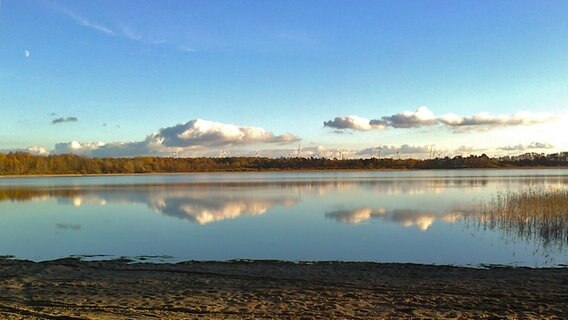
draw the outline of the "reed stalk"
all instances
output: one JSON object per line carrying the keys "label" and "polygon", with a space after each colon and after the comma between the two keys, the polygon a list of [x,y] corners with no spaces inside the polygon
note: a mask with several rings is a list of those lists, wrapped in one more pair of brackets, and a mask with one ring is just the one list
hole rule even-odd
{"label": "reed stalk", "polygon": [[568,247],[568,188],[531,187],[525,190],[498,192],[490,201],[481,203],[478,210],[479,214],[475,218],[478,222],[478,226],[484,229],[493,230],[497,229],[502,231],[507,235],[517,239],[523,239],[527,241],[537,241],[545,248],[553,246],[560,248]]}

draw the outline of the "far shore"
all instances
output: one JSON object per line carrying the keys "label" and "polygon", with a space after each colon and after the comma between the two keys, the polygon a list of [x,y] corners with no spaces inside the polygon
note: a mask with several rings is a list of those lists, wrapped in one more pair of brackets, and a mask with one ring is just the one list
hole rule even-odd
{"label": "far shore", "polygon": [[423,171],[456,171],[507,170],[542,170],[546,169],[551,170],[559,170],[568,169],[568,166],[556,166],[552,167],[548,166],[532,166],[530,167],[514,167],[492,168],[466,168],[444,169],[409,169],[405,168],[397,169],[392,168],[378,169],[317,169],[295,170],[248,170],[226,171],[202,171],[180,172],[162,172],[140,173],[112,173],[90,174],[36,174],[14,175],[0,175],[0,179],[16,178],[69,177],[93,177],[116,176],[144,176],[167,175],[179,175],[202,174],[228,174],[251,173],[300,173],[305,172],[309,173],[320,172],[394,172],[398,171],[403,172],[414,171],[418,172]]}
{"label": "far shore", "polygon": [[505,267],[470,268],[434,265],[351,262],[309,262],[299,263],[276,261],[185,262],[172,264],[130,263],[125,260],[87,261],[71,258],[41,262],[35,262],[0,258],[0,317],[4,319],[145,319],[149,318],[170,319],[460,319],[568,319],[566,304],[568,268],[545,268],[541,269]]}

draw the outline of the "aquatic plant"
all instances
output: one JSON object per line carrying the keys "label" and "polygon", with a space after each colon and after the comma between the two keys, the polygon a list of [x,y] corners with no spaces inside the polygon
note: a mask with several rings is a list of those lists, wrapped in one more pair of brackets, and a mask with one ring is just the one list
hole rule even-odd
{"label": "aquatic plant", "polygon": [[499,192],[490,201],[480,203],[475,218],[480,228],[492,230],[499,229],[507,235],[517,239],[523,239],[530,242],[536,241],[545,248],[553,246],[560,249],[568,246],[568,188],[532,187],[524,190]]}

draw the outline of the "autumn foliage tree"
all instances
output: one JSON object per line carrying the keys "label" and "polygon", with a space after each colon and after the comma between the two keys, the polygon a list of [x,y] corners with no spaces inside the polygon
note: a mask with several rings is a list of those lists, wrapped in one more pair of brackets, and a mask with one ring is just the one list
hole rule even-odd
{"label": "autumn foliage tree", "polygon": [[479,156],[473,155],[466,157],[457,156],[422,160],[414,159],[373,158],[357,159],[336,159],[309,157],[268,158],[264,157],[186,158],[152,157],[118,158],[91,158],[70,154],[42,156],[37,156],[22,152],[16,152],[5,154],[0,153],[0,175],[40,175],[77,174],[133,174],[156,173],[209,172],[242,171],[316,170],[375,169],[452,169],[475,168],[498,168],[542,166],[568,166],[568,153],[546,155],[532,155],[524,157],[510,158],[491,158],[484,154]]}

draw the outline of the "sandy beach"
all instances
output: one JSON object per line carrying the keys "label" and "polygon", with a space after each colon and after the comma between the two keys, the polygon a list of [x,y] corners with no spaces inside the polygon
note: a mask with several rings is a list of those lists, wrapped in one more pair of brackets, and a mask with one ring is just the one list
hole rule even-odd
{"label": "sandy beach", "polygon": [[352,263],[342,262],[295,263],[274,261],[188,262],[173,264],[131,263],[124,261],[82,261],[70,258],[40,263],[2,258],[0,262],[0,318],[5,319],[302,319],[503,319],[568,319],[566,304],[568,293],[568,268],[533,269],[529,268],[494,267],[480,269],[456,267],[407,264]]}

